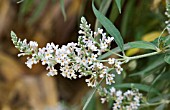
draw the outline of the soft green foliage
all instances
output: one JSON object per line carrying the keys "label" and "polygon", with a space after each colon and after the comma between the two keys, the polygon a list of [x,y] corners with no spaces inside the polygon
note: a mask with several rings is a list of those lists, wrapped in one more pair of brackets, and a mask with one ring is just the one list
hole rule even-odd
{"label": "soft green foliage", "polygon": [[68,19],[67,18],[64,5],[64,0],[60,0],[60,5],[62,13],[64,17],[64,20]]}
{"label": "soft green foliage", "polygon": [[169,65],[170,63],[170,53],[166,53],[168,54],[165,54],[164,61],[165,59],[165,63],[166,61]]}
{"label": "soft green foliage", "polygon": [[121,88],[138,88],[138,89],[146,92],[150,92],[155,94],[155,93],[160,95],[160,93],[157,89],[153,88],[152,88],[149,86],[143,84],[129,83],[122,83],[124,84],[120,84],[114,85],[115,87],[120,89]]}
{"label": "soft green foliage", "polygon": [[[108,10],[112,0],[103,0],[100,6],[99,10],[104,16],[106,14]],[[96,31],[98,29],[96,28],[101,28],[103,26],[99,23],[98,19],[96,19],[95,28]]]}
{"label": "soft green foliage", "polygon": [[116,3],[119,11],[121,14],[121,0],[115,0]]}
{"label": "soft green foliage", "polygon": [[94,3],[93,1],[92,6],[93,10],[95,15],[100,22],[110,35],[114,37],[115,41],[119,47],[122,51],[123,52],[124,52],[123,43],[124,45],[123,40],[119,31],[112,23],[112,22],[101,13],[95,8]]}
{"label": "soft green foliage", "polygon": [[132,48],[137,48],[146,49],[157,50],[157,47],[153,44],[149,42],[143,41],[134,41],[136,42],[131,42],[127,44]]}

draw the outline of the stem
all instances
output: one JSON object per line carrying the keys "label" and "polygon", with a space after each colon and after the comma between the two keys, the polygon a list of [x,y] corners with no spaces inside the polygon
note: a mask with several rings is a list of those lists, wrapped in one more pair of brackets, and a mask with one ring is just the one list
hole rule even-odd
{"label": "stem", "polygon": [[95,93],[100,86],[105,77],[104,78],[103,77],[97,85],[93,92],[92,91],[91,95],[87,100],[82,110],[86,110],[87,107]]}
{"label": "stem", "polygon": [[154,52],[146,54],[136,56],[130,57],[125,57],[125,59],[129,61],[129,60],[133,60],[142,58],[151,56],[156,55],[162,52],[157,51],[159,52]]}
{"label": "stem", "polygon": [[165,30],[166,30],[167,26],[166,26],[161,33],[158,38],[158,48],[160,44],[160,39]]}
{"label": "stem", "polygon": [[111,53],[120,57],[124,57],[123,56],[110,50],[108,48],[107,50],[108,52],[112,52]]}
{"label": "stem", "polygon": [[108,62],[108,60],[96,60],[99,62]]}
{"label": "stem", "polygon": [[160,102],[152,103],[150,103],[146,102],[145,104],[141,104],[141,106],[145,107],[146,106],[154,106],[162,104],[166,104],[170,103],[170,100],[161,100]]}

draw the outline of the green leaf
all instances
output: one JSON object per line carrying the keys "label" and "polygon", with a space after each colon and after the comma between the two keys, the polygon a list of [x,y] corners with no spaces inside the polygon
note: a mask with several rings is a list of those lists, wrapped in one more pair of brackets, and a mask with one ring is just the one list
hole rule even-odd
{"label": "green leaf", "polygon": [[143,41],[134,41],[136,42],[131,42],[127,44],[132,48],[136,48],[147,49],[156,50],[157,48],[155,45],[149,42]]}
{"label": "green leaf", "polygon": [[116,88],[136,88],[143,91],[148,92],[157,93],[155,94],[160,94],[160,92],[156,89],[149,86],[143,84],[131,83],[122,83],[124,84],[120,84],[113,86]]}
{"label": "green leaf", "polygon": [[170,71],[170,70],[165,72],[164,72],[160,78],[158,79],[159,81],[164,80],[162,81],[169,80],[170,78],[170,73],[169,75]]}
{"label": "green leaf", "polygon": [[101,79],[99,83],[98,83],[96,87],[91,94],[91,95],[87,100],[85,104],[86,105],[84,105],[82,110],[86,110],[87,107],[94,95],[97,90],[104,79],[105,78]]}
{"label": "green leaf", "polygon": [[21,17],[28,13],[32,8],[34,1],[32,0],[26,0],[21,4],[19,12],[19,17]]}
{"label": "green leaf", "polygon": [[38,5],[35,11],[31,17],[29,21],[29,23],[33,24],[40,16],[40,15],[42,11],[45,7],[48,1],[49,0],[41,0],[40,4]]}
{"label": "green leaf", "polygon": [[[116,3],[113,2],[111,11],[109,17],[110,21],[114,23],[117,18],[119,14],[119,11],[117,7]],[[123,0],[121,4],[121,7],[125,2],[125,0]]]}
{"label": "green leaf", "polygon": [[[120,30],[123,37],[125,37],[125,36],[129,30],[129,25],[131,22],[130,21],[134,12],[134,8],[135,0],[130,0],[128,1],[127,1],[125,9],[123,15],[121,22],[121,26]],[[132,29],[132,26],[131,27]]]}
{"label": "green leaf", "polygon": [[[134,76],[141,75],[142,76],[147,74],[145,73],[151,72],[149,71],[154,70],[158,71],[155,69],[160,69],[158,68],[164,66],[164,62],[162,56],[160,56],[160,57],[148,64],[146,68],[142,69],[143,70],[136,73],[134,73],[128,76]],[[153,60],[153,59],[152,58],[152,60]]]}
{"label": "green leaf", "polygon": [[168,63],[169,65],[170,63],[170,53],[166,53],[164,57],[164,61]]}
{"label": "green leaf", "polygon": [[121,12],[121,0],[115,0],[117,6],[119,11],[120,14]]}
{"label": "green leaf", "polygon": [[107,18],[100,12],[95,8],[94,3],[93,1],[92,5],[93,11],[95,15],[99,21],[107,31],[110,35],[114,37],[115,41],[120,49],[121,49],[122,52],[124,52],[123,44],[124,44],[122,37],[118,29],[113,25],[111,21]]}
{"label": "green leaf", "polygon": [[[149,42],[141,41],[136,41],[138,42],[134,41],[136,42],[130,42],[123,45],[125,51],[126,50],[133,48],[138,48],[147,49],[151,49],[156,50],[156,46],[153,44]],[[121,51],[122,50],[118,47],[117,47],[113,49],[112,48],[111,52],[108,52],[102,55],[98,58],[99,60],[104,59],[110,56],[111,54],[112,56],[112,51],[113,52],[117,53]],[[133,44],[136,44],[134,47]],[[142,46],[143,45],[145,46]],[[147,47],[148,46],[150,47]]]}
{"label": "green leaf", "polygon": [[157,38],[153,41],[151,42],[155,45],[158,46],[158,39],[159,41],[159,47],[161,44],[163,49],[164,47],[170,45],[170,35],[167,36],[158,38]]}
{"label": "green leaf", "polygon": [[[104,16],[106,14],[107,10],[108,10],[112,0],[103,0],[100,6],[99,10]],[[98,30],[96,29],[101,27],[101,25],[97,19],[96,18],[95,26],[95,30]]]}
{"label": "green leaf", "polygon": [[[117,53],[122,51],[121,50],[119,47],[117,47],[113,49],[109,52],[106,52],[106,53],[98,57],[98,60],[101,60],[106,58],[113,54],[113,52]],[[127,42],[125,45],[124,43],[124,50],[130,49],[131,48],[128,44]]]}
{"label": "green leaf", "polygon": [[165,106],[167,105],[164,104],[162,104],[158,106],[154,109],[157,110],[165,110]]}
{"label": "green leaf", "polygon": [[62,13],[64,17],[64,21],[66,21],[67,18],[64,5],[64,0],[60,0],[60,6]]}
{"label": "green leaf", "polygon": [[[85,105],[84,105],[82,110],[86,110],[87,108],[87,107],[92,100],[93,97],[97,89],[96,87],[91,93],[89,97],[85,103]],[[89,107],[92,108],[94,107]]]}
{"label": "green leaf", "polygon": [[170,94],[163,94],[160,96],[154,97],[147,102],[152,103],[154,103],[164,99],[169,99],[170,95]]}

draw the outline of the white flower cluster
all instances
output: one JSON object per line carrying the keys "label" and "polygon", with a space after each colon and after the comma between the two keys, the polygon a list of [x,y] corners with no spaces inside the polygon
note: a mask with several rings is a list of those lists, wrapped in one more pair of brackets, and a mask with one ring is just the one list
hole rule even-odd
{"label": "white flower cluster", "polygon": [[164,22],[167,24],[167,28],[169,35],[170,33],[170,5],[168,1],[167,3],[165,15],[167,16],[168,20]]}
{"label": "white flower cluster", "polygon": [[[99,80],[105,78],[106,80],[106,84],[111,84],[115,82],[114,80],[115,74],[110,72],[110,68],[107,68],[109,67],[103,65],[103,63],[99,60],[97,60],[98,56],[110,49],[110,45],[114,38],[105,35],[107,34],[103,32],[103,29],[98,28],[98,31],[96,32],[91,31],[90,26],[84,17],[82,17],[81,20],[80,29],[79,33],[80,35],[78,39],[78,43],[69,43],[66,45],[62,45],[60,48],[59,46],[54,44],[55,43],[47,43],[46,47],[40,48],[38,48],[38,46],[37,42],[31,41],[28,44],[26,40],[22,41],[18,39],[14,32],[11,33],[12,40],[14,44],[22,53],[18,54],[18,56],[25,55],[27,55],[32,56],[27,58],[27,62],[25,64],[31,69],[33,64],[37,64],[40,60],[42,63],[42,65],[47,65],[47,70],[49,70],[48,74],[46,75],[50,76],[53,76],[58,74],[58,73],[54,66],[57,64],[60,64],[60,68],[61,74],[64,77],[71,79],[76,79],[77,77],[88,76],[89,76],[85,81],[87,82],[88,86],[95,87],[98,83]],[[105,61],[112,65],[112,69],[116,69],[115,70],[119,75],[123,70],[121,67],[121,62],[114,58],[109,58],[109,59]],[[98,36],[102,38],[97,41],[96,39],[97,35]]]}
{"label": "white flower cluster", "polygon": [[[82,17],[81,20],[79,35],[78,39],[78,43],[69,43],[66,45],[62,45],[60,48],[59,45],[55,45],[54,43],[47,43],[46,47],[40,48],[38,48],[38,43],[34,41],[30,41],[28,44],[26,40],[22,41],[18,39],[14,32],[11,32],[11,34],[12,40],[15,46],[21,53],[18,54],[18,56],[30,55],[27,57],[27,61],[25,64],[30,68],[32,68],[32,65],[37,63],[41,61],[42,65],[47,65],[47,70],[49,70],[48,74],[46,75],[51,76],[53,76],[58,74],[57,69],[55,69],[55,65],[59,64],[60,66],[61,75],[64,77],[71,79],[81,78],[81,77],[85,76],[88,78],[84,81],[86,81],[87,85],[91,87],[96,87],[104,78],[107,85],[112,85],[110,84],[115,83],[114,78],[116,73],[111,71],[114,70],[120,75],[123,70],[121,66],[122,62],[121,63],[118,59],[112,58],[111,58],[104,60],[98,60],[98,58],[102,53],[110,50],[110,48],[111,42],[115,39],[112,37],[106,36],[106,33],[103,32],[103,29],[98,28],[97,32],[95,32],[91,31],[90,26],[84,17]],[[105,101],[114,100],[113,109],[114,110],[120,109],[133,110],[137,109],[139,105],[142,95],[135,90],[133,91],[128,90],[128,91],[123,94],[121,90],[117,91],[112,87],[109,91],[105,88],[101,88],[98,90],[100,95],[103,97],[101,99],[103,104]],[[104,66],[102,62],[106,62],[112,66],[111,68]],[[125,101],[129,103],[125,104],[124,103]]]}
{"label": "white flower cluster", "polygon": [[138,90],[137,89],[131,90],[127,90],[127,91],[123,93],[122,91],[118,90],[117,90],[113,87],[108,90],[105,88],[101,88],[101,86],[98,90],[100,96],[102,97],[101,100],[102,103],[109,102],[110,100],[114,100],[113,105],[113,110],[138,110],[139,107],[142,100],[142,94],[138,92]]}

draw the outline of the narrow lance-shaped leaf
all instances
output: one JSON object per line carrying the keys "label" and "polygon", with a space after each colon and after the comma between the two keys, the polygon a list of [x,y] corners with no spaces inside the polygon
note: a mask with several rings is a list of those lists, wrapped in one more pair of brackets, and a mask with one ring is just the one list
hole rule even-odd
{"label": "narrow lance-shaped leaf", "polygon": [[166,53],[164,59],[164,61],[168,63],[169,65],[170,63],[170,53]]}
{"label": "narrow lance-shaped leaf", "polygon": [[[124,50],[127,50],[132,48],[136,48],[147,49],[156,50],[156,46],[152,43],[143,41],[133,41],[135,42],[131,42],[124,44],[123,48],[124,46]],[[121,51],[120,48],[117,47],[113,49],[112,48],[111,52],[108,52],[102,55],[98,58],[99,60],[104,59],[110,56],[111,54],[112,56],[112,52],[113,52],[117,53]]]}
{"label": "narrow lance-shaped leaf", "polygon": [[156,50],[157,47],[153,44],[149,42],[143,41],[134,41],[136,42],[131,42],[127,44],[132,48],[136,48],[147,49]]}
{"label": "narrow lance-shaped leaf", "polygon": [[[108,9],[109,9],[110,4],[111,6],[111,1],[113,0],[103,0],[100,6],[99,11],[104,14],[102,15],[105,15],[106,14]],[[99,29],[101,26],[101,25],[97,19],[96,18],[95,29],[96,31],[98,27]]]}
{"label": "narrow lance-shaped leaf", "polygon": [[60,0],[60,6],[62,13],[64,17],[64,21],[65,20],[67,19],[65,9],[64,4],[64,0]]}
{"label": "narrow lance-shaped leaf", "polygon": [[129,28],[130,21],[133,14],[135,8],[134,7],[135,1],[137,0],[129,0],[126,2],[126,6],[124,11],[122,20],[121,21],[120,31],[123,37],[125,38],[125,34],[126,36],[128,29],[129,31],[128,27]]}
{"label": "narrow lance-shaped leaf", "polygon": [[104,79],[105,78],[101,79],[97,86],[96,87],[91,94],[91,95],[87,100],[82,110],[86,110],[87,107],[95,93]]}
{"label": "narrow lance-shaped leaf", "polygon": [[125,83],[123,84],[118,84],[113,87],[118,88],[136,88],[143,91],[148,92],[157,93],[155,94],[160,94],[160,93],[157,89],[153,88],[152,88],[149,86],[143,84],[129,83]]}
{"label": "narrow lance-shaped leaf", "polygon": [[117,6],[119,11],[120,14],[121,12],[121,0],[115,0]]}
{"label": "narrow lance-shaped leaf", "polygon": [[145,75],[146,77],[146,74],[150,74],[150,71],[153,70],[159,69],[159,67],[164,66],[164,61],[162,57],[163,56],[157,57],[157,59],[148,64],[146,68],[142,69],[143,70],[136,73],[134,73],[128,76],[135,76],[140,75],[141,76]]}
{"label": "narrow lance-shaped leaf", "polygon": [[41,0],[41,1],[37,7],[29,20],[29,23],[33,24],[40,16],[40,14],[41,14],[43,9],[45,9],[45,7],[47,4],[48,0]]}
{"label": "narrow lance-shaped leaf", "polygon": [[93,11],[95,15],[99,21],[107,31],[110,35],[114,37],[115,41],[120,49],[121,49],[122,52],[124,52],[123,44],[124,44],[122,37],[118,29],[113,25],[111,21],[107,18],[100,12],[95,8],[94,3],[93,1],[92,5]]}

